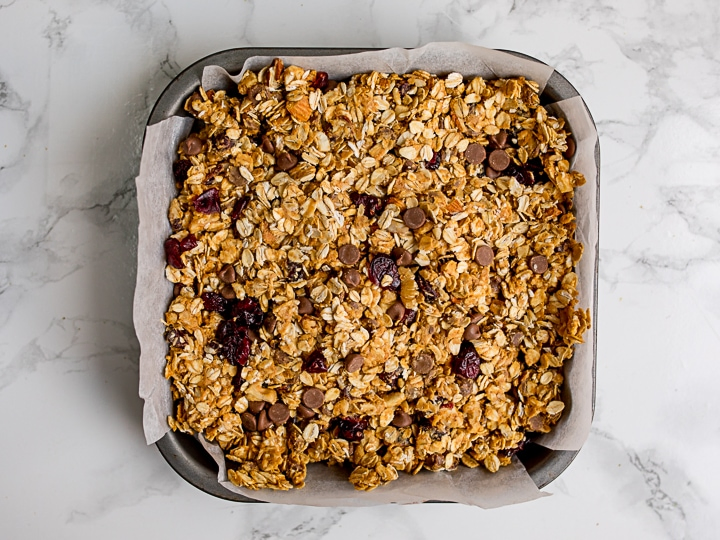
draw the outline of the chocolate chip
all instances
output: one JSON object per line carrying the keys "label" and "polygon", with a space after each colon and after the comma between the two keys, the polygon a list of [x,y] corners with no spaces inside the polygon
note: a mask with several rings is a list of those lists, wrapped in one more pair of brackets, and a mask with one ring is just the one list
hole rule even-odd
{"label": "chocolate chip", "polygon": [[500,149],[496,149],[491,152],[489,156],[488,160],[490,167],[496,171],[502,171],[506,169],[510,164],[511,160],[509,155],[504,150]]}
{"label": "chocolate chip", "polygon": [[479,322],[483,318],[483,314],[479,313],[475,313],[471,315],[471,317],[470,322],[475,324]]}
{"label": "chocolate chip", "polygon": [[263,431],[270,427],[272,424],[268,417],[267,411],[263,409],[257,417],[257,431]]}
{"label": "chocolate chip", "polygon": [[345,370],[351,373],[359,371],[362,367],[364,363],[364,357],[360,354],[356,353],[352,353],[346,357],[345,362]]}
{"label": "chocolate chip", "polygon": [[491,136],[489,138],[490,143],[493,147],[501,149],[505,148],[507,146],[508,132],[501,129],[499,133]]}
{"label": "chocolate chip", "polygon": [[501,280],[497,277],[493,277],[489,280],[489,284],[493,293],[498,294],[501,290]]}
{"label": "chocolate chip", "polygon": [[236,273],[234,268],[232,264],[227,264],[222,268],[218,274],[218,278],[225,283],[231,283],[235,282],[236,278]]}
{"label": "chocolate chip", "polygon": [[228,180],[234,185],[240,187],[247,185],[247,180],[242,176],[238,167],[234,166],[229,166],[227,173]]}
{"label": "chocolate chip", "polygon": [[426,374],[430,372],[434,366],[434,361],[433,357],[429,354],[425,353],[421,353],[412,359],[411,366],[417,373],[422,374]]}
{"label": "chocolate chip", "polygon": [[470,323],[466,328],[463,335],[463,339],[470,341],[478,339],[480,337],[481,333],[479,326],[474,323]]}
{"label": "chocolate chip", "polygon": [[466,160],[473,164],[481,164],[485,160],[486,156],[486,151],[484,147],[478,143],[470,143],[464,153]]}
{"label": "chocolate chip", "polygon": [[278,168],[282,171],[287,171],[293,168],[297,164],[298,160],[296,156],[286,151],[281,151],[278,155],[276,159],[276,163]]}
{"label": "chocolate chip", "polygon": [[494,257],[494,253],[493,249],[489,246],[485,245],[481,245],[477,247],[474,258],[477,264],[484,266],[488,266],[493,263]]}
{"label": "chocolate chip", "polygon": [[413,258],[412,254],[408,251],[401,247],[396,247],[392,250],[392,254],[398,266],[408,266],[413,262]]}
{"label": "chocolate chip", "polygon": [[394,322],[401,321],[404,317],[406,310],[404,306],[401,301],[397,301],[388,308],[387,313]]}
{"label": "chocolate chip", "polygon": [[313,303],[306,297],[299,297],[298,313],[301,315],[313,314],[314,308]]}
{"label": "chocolate chip", "polygon": [[301,404],[302,405],[299,405],[296,412],[297,412],[298,416],[299,416],[304,419],[308,419],[314,417],[316,413],[312,410]]}
{"label": "chocolate chip", "polygon": [[568,159],[572,158],[575,154],[576,150],[576,143],[573,137],[569,136],[566,139],[567,149],[564,153],[564,158]]}
{"label": "chocolate chip", "polygon": [[264,152],[272,154],[275,150],[274,146],[270,138],[265,134],[262,137],[261,148]]}
{"label": "chocolate chip", "polygon": [[277,402],[270,407],[267,413],[268,417],[273,423],[277,425],[281,425],[285,423],[290,417],[290,412],[288,407],[284,403]]}
{"label": "chocolate chip", "polygon": [[485,175],[491,179],[495,179],[501,176],[501,173],[497,171],[490,167],[486,167],[485,170]]}
{"label": "chocolate chip", "polygon": [[247,328],[247,333],[248,339],[249,337],[252,342],[255,342],[259,340],[259,337],[257,333],[254,329],[250,328],[248,330]]}
{"label": "chocolate chip", "polygon": [[265,405],[265,401],[248,401],[248,409],[251,413],[256,414],[257,414],[264,409]]}
{"label": "chocolate chip", "polygon": [[202,151],[203,143],[196,135],[192,135],[185,139],[182,144],[182,148],[185,154],[189,156],[193,156],[198,154]]}
{"label": "chocolate chip", "polygon": [[524,336],[522,332],[518,331],[519,332],[516,332],[512,335],[511,340],[512,344],[517,347],[518,346],[522,343]]}
{"label": "chocolate chip", "polygon": [[395,415],[392,421],[393,426],[402,428],[410,426],[412,423],[412,417],[406,412],[402,410],[398,410]]}
{"label": "chocolate chip", "polygon": [[529,263],[530,269],[534,272],[540,274],[544,273],[548,268],[548,262],[545,256],[540,255],[536,255],[531,257]]}
{"label": "chocolate chip", "polygon": [[257,421],[256,417],[252,414],[248,412],[243,412],[241,415],[241,422],[244,430],[249,431],[257,431]]}
{"label": "chocolate chip", "polygon": [[426,223],[426,217],[425,213],[422,209],[418,207],[414,207],[406,210],[403,214],[403,221],[410,229],[414,230],[419,228]]}
{"label": "chocolate chip", "polygon": [[223,287],[220,292],[223,298],[227,300],[232,300],[236,298],[236,294],[232,286],[228,284]]}
{"label": "chocolate chip", "polygon": [[302,404],[310,409],[316,409],[322,406],[324,402],[325,396],[324,392],[316,387],[311,387],[304,390],[302,397]]}
{"label": "chocolate chip", "polygon": [[173,287],[173,296],[175,297],[179,296],[182,290],[183,286],[181,283],[175,283]]}
{"label": "chocolate chip", "polygon": [[345,244],[338,249],[338,257],[340,261],[344,264],[349,265],[353,265],[357,263],[360,259],[360,253],[359,249],[355,246],[351,244]]}
{"label": "chocolate chip", "polygon": [[361,281],[361,274],[357,269],[351,268],[343,272],[342,279],[343,281],[348,287],[353,288],[357,287]]}
{"label": "chocolate chip", "polygon": [[473,393],[473,380],[469,379],[463,379],[459,384],[459,388],[460,392],[463,396],[467,396]]}
{"label": "chocolate chip", "polygon": [[266,331],[270,333],[274,332],[275,328],[277,324],[277,318],[271,311],[265,315],[263,322],[263,326]]}
{"label": "chocolate chip", "polygon": [[251,100],[255,101],[258,95],[259,95],[263,92],[265,88],[264,85],[260,84],[255,84],[249,89],[248,94]]}

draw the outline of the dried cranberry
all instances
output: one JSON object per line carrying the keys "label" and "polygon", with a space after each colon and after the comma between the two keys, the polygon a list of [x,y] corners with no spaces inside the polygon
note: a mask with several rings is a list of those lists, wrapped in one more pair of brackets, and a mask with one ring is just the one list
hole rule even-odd
{"label": "dried cranberry", "polygon": [[164,243],[164,249],[167,263],[172,266],[176,268],[181,269],[185,266],[180,256],[183,250],[180,243],[177,239],[173,238],[168,238]]}
{"label": "dried cranberry", "polygon": [[241,372],[239,369],[234,377],[233,375],[232,384],[235,391],[239,391],[241,387],[244,382],[244,378],[242,377]]}
{"label": "dried cranberry", "polygon": [[287,262],[287,269],[288,279],[290,282],[294,282],[302,280],[306,278],[306,274],[302,264],[293,262]]}
{"label": "dried cranberry", "polygon": [[402,368],[398,367],[395,371],[389,372],[384,372],[378,375],[380,379],[392,388],[397,388],[397,382],[402,374]]}
{"label": "dried cranberry", "polygon": [[323,71],[318,71],[315,78],[311,84],[313,88],[324,90],[328,84],[328,74]]}
{"label": "dried cranberry", "polygon": [[530,186],[534,185],[535,181],[534,175],[528,170],[524,168],[519,167],[513,164],[511,164],[502,174],[507,176],[511,176],[515,178],[521,185]]}
{"label": "dried cranberry", "polygon": [[198,243],[196,238],[193,234],[189,234],[180,242],[180,246],[183,252],[191,250],[197,247]]}
{"label": "dried cranberry", "polygon": [[416,320],[417,314],[417,310],[411,309],[406,309],[404,319],[403,317],[402,323],[408,326],[412,325],[415,320]]}
{"label": "dried cranberry", "polygon": [[354,192],[350,194],[351,201],[357,206],[364,206],[364,214],[369,217],[374,217],[382,212],[384,206],[382,200],[376,196]]}
{"label": "dried cranberry", "polygon": [[224,297],[217,293],[213,292],[204,292],[201,296],[204,304],[204,308],[208,311],[212,311],[222,313],[227,309],[228,305],[228,301]]}
{"label": "dried cranberry", "polygon": [[265,315],[260,306],[258,300],[252,297],[247,297],[244,299],[239,301],[232,307],[231,314],[234,319],[242,326],[255,330],[259,329],[263,322]]}
{"label": "dried cranberry", "polygon": [[219,149],[225,150],[231,148],[235,143],[225,134],[220,135],[215,135],[215,146]]}
{"label": "dried cranberry", "polygon": [[441,405],[440,406],[441,409],[453,409],[454,407],[454,403],[452,402],[446,402]]}
{"label": "dried cranberry", "polygon": [[473,344],[467,341],[463,341],[459,353],[452,358],[451,367],[453,373],[469,379],[474,379],[479,375],[481,360]]}
{"label": "dried cranberry", "polygon": [[425,162],[425,168],[428,170],[436,170],[439,168],[440,164],[440,157],[438,153],[434,151],[433,150],[433,155],[431,159],[430,160]]}
{"label": "dried cranberry", "polygon": [[528,441],[526,438],[523,438],[516,447],[512,448],[505,449],[500,451],[499,454],[504,456],[511,457],[523,450]]}
{"label": "dried cranberry", "polygon": [[363,433],[368,424],[366,420],[355,417],[346,417],[341,419],[337,422],[339,438],[340,437],[349,441],[358,441],[362,440],[364,433]]}
{"label": "dried cranberry", "polygon": [[176,181],[180,182],[184,182],[188,178],[188,174],[189,168],[193,165],[190,161],[186,159],[181,159],[174,163],[172,168],[174,177]]}
{"label": "dried cranberry", "polygon": [[399,85],[398,90],[402,98],[403,97],[407,94],[407,92],[410,90],[411,86],[407,81],[404,81]]}
{"label": "dried cranberry", "polygon": [[[395,290],[399,289],[401,283],[398,268],[396,263],[391,257],[381,254],[375,256],[370,264],[369,273],[370,280],[375,284],[385,289]],[[392,280],[389,285],[385,286],[381,285],[383,278],[388,275],[391,276]]]}
{"label": "dried cranberry", "polygon": [[316,350],[309,355],[303,360],[302,369],[309,373],[322,373],[327,372],[328,369],[326,364],[324,355],[318,350]]}
{"label": "dried cranberry", "polygon": [[220,352],[227,360],[236,365],[243,366],[247,363],[250,354],[251,346],[251,340],[248,334],[249,330],[236,322],[232,320],[230,321],[222,321],[218,326],[216,333],[216,340],[221,344]]}
{"label": "dried cranberry", "polygon": [[229,217],[233,220],[239,219],[242,215],[250,200],[248,196],[243,196],[237,200]]}
{"label": "dried cranberry", "polygon": [[194,206],[197,211],[204,214],[218,213],[221,211],[218,188],[212,188],[197,196],[194,201]]}
{"label": "dried cranberry", "polygon": [[423,278],[420,274],[416,274],[415,278],[418,288],[424,297],[427,302],[435,302],[438,298],[438,294],[427,280]]}

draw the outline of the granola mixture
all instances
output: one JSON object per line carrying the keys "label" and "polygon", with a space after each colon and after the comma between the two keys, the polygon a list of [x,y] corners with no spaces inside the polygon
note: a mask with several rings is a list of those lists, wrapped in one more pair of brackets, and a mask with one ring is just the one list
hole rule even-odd
{"label": "granola mixture", "polygon": [[246,72],[235,92],[198,90],[184,104],[199,128],[181,143],[173,170],[179,191],[168,211],[173,234],[165,243],[168,279],[176,285],[166,316],[168,351],[166,371],[177,407],[169,426],[219,443],[231,465],[228,478],[239,487],[283,489],[303,487],[308,462],[349,466],[349,481],[359,490],[371,490],[406,473],[482,466],[493,473],[509,462],[531,433],[548,432],[562,415],[562,368],[590,325],[589,310],[577,308],[577,275],[573,272],[584,248],[574,237],[573,192],[585,179],[569,167],[574,144],[561,119],[550,116],[540,102],[537,83],[524,79],[466,80],[457,72],[442,77],[419,71],[403,75],[372,72],[339,83],[320,72],[275,62],[258,72]]}

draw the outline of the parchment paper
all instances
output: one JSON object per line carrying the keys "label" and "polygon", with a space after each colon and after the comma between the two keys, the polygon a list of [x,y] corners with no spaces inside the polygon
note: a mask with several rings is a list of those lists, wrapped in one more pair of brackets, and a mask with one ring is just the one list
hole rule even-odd
{"label": "parchment paper", "polygon": [[[170,385],[163,375],[167,345],[164,339],[164,314],[172,293],[172,284],[165,279],[163,242],[171,232],[166,216],[169,203],[175,193],[172,166],[178,144],[189,132],[193,119],[174,117],[147,128],[140,170],[137,182],[139,217],[138,273],[134,309],[134,323],[141,347],[140,370],[140,396],[145,400],[143,421],[147,444],[153,444],[168,432],[167,418],[172,412]],[[319,506],[366,506],[389,503],[411,504],[431,500],[443,500],[490,508],[532,500],[543,496],[518,460],[493,475],[483,470],[460,467],[457,471],[436,473],[425,472],[412,476],[401,473],[398,480],[368,493],[355,491],[343,471],[318,464],[310,466],[305,489],[282,492],[268,490],[254,491],[235,486],[228,481],[224,458],[219,447],[198,436],[199,440],[219,465],[218,480],[225,488],[257,500],[280,503]],[[553,71],[551,67],[496,51],[459,43],[438,43],[413,50],[393,49],[331,57],[282,57],[285,63],[326,71],[333,78],[344,78],[352,74],[373,70],[404,72],[419,68],[434,73],[459,72],[466,76],[480,75],[486,78],[521,76],[535,80],[544,88]],[[588,183],[576,191],[578,236],[586,246],[579,268],[580,306],[593,312],[597,234],[597,172],[593,155],[598,135],[580,97],[553,104],[554,112],[564,116],[578,143],[574,167],[585,175]],[[592,417],[592,399],[593,333],[588,331],[585,343],[576,347],[574,358],[566,364],[566,386],[569,403],[560,423],[539,442],[552,449],[578,450],[587,438]],[[231,77],[221,66],[207,66],[202,79],[205,89],[229,88],[240,76]],[[273,57],[252,57],[242,69],[256,69],[269,63]]]}

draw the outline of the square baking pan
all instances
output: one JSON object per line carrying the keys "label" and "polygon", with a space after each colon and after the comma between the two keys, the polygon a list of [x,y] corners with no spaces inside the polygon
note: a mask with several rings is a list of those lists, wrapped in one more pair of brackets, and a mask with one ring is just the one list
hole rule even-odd
{"label": "square baking pan", "polygon": [[[203,70],[207,65],[223,66],[230,74],[239,73],[247,59],[254,56],[326,56],[356,53],[372,49],[322,48],[238,48],[218,52],[201,59],[184,70],[169,83],[155,104],[148,120],[147,127],[173,116],[189,116],[183,109],[185,100],[200,86]],[[161,454],[172,468],[185,480],[202,491],[226,500],[240,502],[261,502],[225,489],[217,480],[218,466],[195,438],[184,433],[169,431],[156,445]],[[516,455],[526,468],[533,481],[540,490],[557,478],[570,464],[579,452],[551,450],[531,441]],[[541,96],[541,103],[551,103],[580,95],[565,77],[554,70]],[[591,331],[594,335],[592,409],[595,404],[595,370],[597,353],[597,279],[595,279],[594,300]],[[598,140],[595,149],[595,162],[598,173],[596,179],[597,200],[599,205],[600,153]],[[540,61],[527,55],[513,51],[503,50],[504,52],[536,62]],[[595,273],[597,277],[598,243],[595,247]],[[596,214],[599,220],[599,206]]]}

